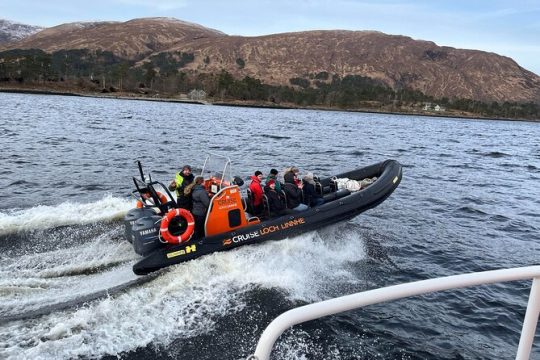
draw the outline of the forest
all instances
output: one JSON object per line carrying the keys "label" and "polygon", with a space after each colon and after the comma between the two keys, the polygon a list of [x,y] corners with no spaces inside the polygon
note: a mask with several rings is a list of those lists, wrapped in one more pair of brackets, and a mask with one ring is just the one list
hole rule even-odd
{"label": "forest", "polygon": [[291,105],[302,107],[322,107],[334,109],[367,110],[405,112],[420,110],[432,111],[434,104],[448,112],[464,112],[484,117],[540,119],[540,106],[534,103],[496,102],[488,103],[471,99],[434,98],[419,91],[406,88],[393,89],[380,81],[357,75],[340,76],[323,72],[291,78],[287,86],[266,85],[258,79],[247,76],[239,79],[223,69],[220,73],[206,73],[183,70],[185,66],[194,60],[194,54],[179,52],[161,53],[140,62],[121,58],[108,51],[64,50],[49,53],[36,49],[26,50],[11,50],[0,52],[0,87],[35,86],[42,89],[56,89],[60,83],[63,89],[87,92],[123,92],[164,97],[173,97],[179,94],[187,94],[194,90],[203,91],[207,99],[216,102],[236,101]]}

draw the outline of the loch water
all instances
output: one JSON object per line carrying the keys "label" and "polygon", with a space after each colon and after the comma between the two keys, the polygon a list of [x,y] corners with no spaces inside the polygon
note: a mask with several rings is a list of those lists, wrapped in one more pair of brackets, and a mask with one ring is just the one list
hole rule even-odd
{"label": "loch water", "polygon": [[[0,93],[0,359],[243,359],[253,352],[262,330],[279,314],[296,306],[384,286],[454,274],[539,264],[540,243],[540,124],[528,122],[461,119],[329,111],[262,109],[128,100]],[[208,151],[231,157],[234,174],[245,177],[257,170],[281,169],[293,165],[322,177],[392,158],[403,164],[403,180],[395,192],[382,204],[349,221],[296,237],[215,253],[174,267],[142,282],[130,270],[138,258],[123,237],[122,217],[133,205],[131,177],[139,175],[135,161],[139,159],[155,179],[167,183],[184,163],[200,169]],[[309,322],[286,331],[276,344],[271,359],[507,359],[515,357],[531,284],[530,280],[447,291],[380,304]],[[532,358],[540,360],[540,336],[536,335]]]}

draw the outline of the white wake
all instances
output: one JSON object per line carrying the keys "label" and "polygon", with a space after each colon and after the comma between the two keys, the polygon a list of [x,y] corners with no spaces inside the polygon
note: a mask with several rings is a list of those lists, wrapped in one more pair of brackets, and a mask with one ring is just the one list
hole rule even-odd
{"label": "white wake", "polygon": [[27,209],[6,211],[0,211],[0,236],[21,231],[26,231],[52,228],[60,226],[86,224],[121,219],[127,212],[130,208],[134,207],[134,200],[118,198],[107,195],[95,202],[82,204],[83,203],[66,202],[53,206],[44,206],[42,205]]}
{"label": "white wake", "polygon": [[[149,345],[166,346],[176,339],[193,337],[211,331],[219,319],[227,315],[240,312],[245,306],[244,295],[255,288],[279,288],[292,300],[315,301],[324,296],[329,284],[353,282],[357,281],[350,264],[365,258],[363,241],[354,229],[337,233],[325,232],[313,232],[290,239],[246,246],[230,251],[211,254],[189,262],[176,265],[153,281],[117,295],[88,303],[84,307],[55,312],[33,320],[10,322],[0,327],[0,338],[4,339],[0,347],[0,358],[64,359],[82,357],[92,358],[107,355],[115,355]],[[48,292],[47,283],[56,270],[62,272],[62,264],[40,272],[47,275],[43,278],[33,278],[28,284],[28,292],[37,298]],[[120,246],[116,248],[109,248],[111,255],[123,256],[125,248]],[[101,245],[97,243],[93,247],[82,251],[89,254]],[[106,277],[100,277],[102,282],[113,281]],[[106,256],[102,251],[94,259]],[[33,290],[44,286],[44,290]]]}

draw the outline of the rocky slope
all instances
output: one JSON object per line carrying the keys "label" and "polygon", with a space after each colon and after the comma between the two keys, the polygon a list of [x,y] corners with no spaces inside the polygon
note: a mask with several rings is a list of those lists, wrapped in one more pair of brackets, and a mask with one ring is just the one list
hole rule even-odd
{"label": "rocky slope", "polygon": [[[287,84],[289,79],[295,77],[312,77],[322,72],[343,76],[350,75],[360,75],[382,80],[395,89],[409,87],[439,98],[444,97],[452,98],[459,97],[490,101],[529,101],[540,102],[540,77],[522,68],[512,59],[488,52],[441,47],[432,42],[415,40],[408,37],[388,35],[376,32],[356,31],[312,31],[306,32],[280,34],[261,37],[226,37],[217,42],[210,38],[181,44],[175,49],[196,54],[195,62],[189,65],[195,70],[214,72],[224,68],[238,76],[249,75],[273,84]],[[236,59],[242,59],[245,64],[241,69]]]}
{"label": "rocky slope", "polygon": [[125,22],[85,22],[64,24],[49,28],[5,48],[19,48],[23,49],[38,48],[48,52],[52,52],[63,49],[77,49],[108,50],[121,57],[132,59],[136,59],[154,52],[165,51],[181,42],[225,35],[223,33],[194,24],[170,18],[147,18],[143,19],[136,19]]}
{"label": "rocky slope", "polygon": [[36,26],[29,25],[17,23],[11,21],[0,19],[0,45],[21,40],[31,35],[44,29],[44,28]]}

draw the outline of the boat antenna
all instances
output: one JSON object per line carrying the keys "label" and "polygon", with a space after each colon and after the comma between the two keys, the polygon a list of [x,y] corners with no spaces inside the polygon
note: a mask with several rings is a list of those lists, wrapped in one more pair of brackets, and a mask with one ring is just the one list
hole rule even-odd
{"label": "boat antenna", "polygon": [[144,172],[143,171],[141,162],[138,160],[137,159],[137,163],[139,170],[141,178],[142,181],[145,182]]}

